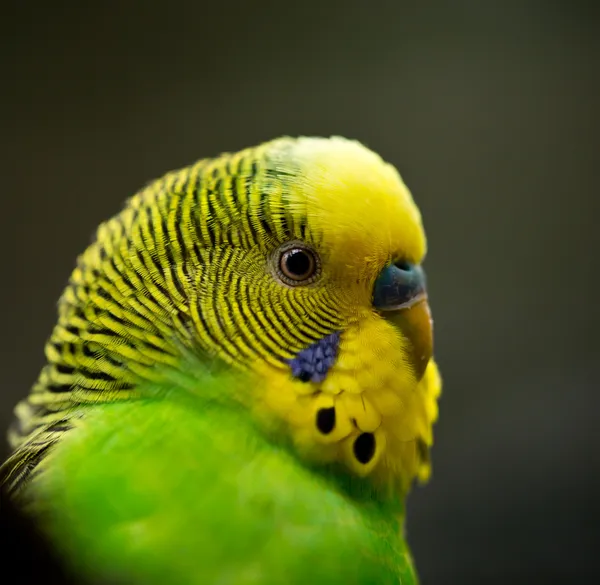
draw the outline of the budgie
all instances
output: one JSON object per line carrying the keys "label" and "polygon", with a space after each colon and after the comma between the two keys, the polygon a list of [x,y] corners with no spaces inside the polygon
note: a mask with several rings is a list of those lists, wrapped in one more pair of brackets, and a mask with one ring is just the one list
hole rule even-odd
{"label": "budgie", "polygon": [[396,168],[359,142],[341,138],[284,137],[247,149],[201,161],[157,179],[130,198],[120,213],[98,227],[96,238],[80,257],[58,305],[58,320],[45,349],[47,361],[27,398],[17,404],[15,422],[8,432],[12,451],[2,468],[3,491],[43,530],[70,572],[83,582],[191,585],[414,584],[418,578],[404,532],[405,500],[414,482],[429,479],[433,426],[437,418],[441,379],[433,355],[433,334],[423,262],[427,245],[420,212]]}

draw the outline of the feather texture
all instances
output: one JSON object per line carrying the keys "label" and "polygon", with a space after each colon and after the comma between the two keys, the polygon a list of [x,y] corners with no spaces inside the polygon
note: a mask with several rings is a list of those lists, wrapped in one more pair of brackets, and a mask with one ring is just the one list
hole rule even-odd
{"label": "feather texture", "polygon": [[[92,245],[80,256],[59,304],[59,319],[46,346],[47,363],[27,398],[16,407],[17,419],[9,434],[13,452],[2,468],[2,483],[13,493],[34,501],[38,514],[43,502],[75,521],[79,514],[107,538],[89,549],[98,562],[119,539],[118,525],[152,539],[152,547],[139,553],[146,556],[158,542],[159,521],[141,518],[137,525],[132,515],[140,477],[149,478],[152,466],[162,470],[152,482],[156,516],[166,521],[158,504],[167,491],[197,483],[201,502],[207,497],[209,477],[225,490],[239,484],[239,474],[263,457],[284,471],[279,478],[252,476],[252,481],[276,489],[268,506],[285,505],[280,494],[298,484],[298,497],[311,502],[332,497],[336,504],[327,512],[367,531],[364,519],[339,495],[349,488],[368,491],[398,523],[402,512],[391,512],[417,478],[427,480],[430,472],[429,452],[441,381],[433,359],[422,372],[414,361],[415,339],[403,329],[395,315],[385,315],[373,307],[373,289],[381,271],[393,264],[422,263],[427,248],[419,211],[396,170],[361,144],[341,138],[282,138],[240,152],[203,160],[155,181],[131,198],[120,213],[100,226]],[[303,249],[312,259],[310,278],[299,284],[281,271],[285,250]],[[124,493],[114,496],[122,511],[111,517],[113,470],[121,470]],[[230,449],[232,458],[223,478],[217,465],[218,455]],[[358,536],[349,548],[369,554],[369,536]],[[200,523],[206,504],[200,502],[191,515]],[[79,533],[82,543],[94,533],[88,526]],[[94,517],[92,493],[98,495],[98,517]],[[252,516],[246,538],[258,529]],[[164,450],[155,445],[155,436],[163,436]],[[293,504],[285,521],[300,512]],[[177,462],[176,444],[186,453]],[[376,530],[391,531],[390,525],[377,524]],[[197,546],[208,535],[193,535]],[[179,400],[190,401],[185,414]],[[168,477],[169,461],[177,480]],[[234,470],[241,457],[244,469]]]}
{"label": "feather texture", "polygon": [[[49,457],[50,466],[32,484],[37,505],[35,511],[47,533],[60,545],[70,573],[91,582],[182,585],[233,584],[238,585],[365,584],[369,583],[410,585],[415,581],[412,560],[401,536],[403,511],[400,501],[380,503],[359,483],[339,477],[316,474],[281,446],[260,436],[243,413],[198,404],[173,391],[164,399],[107,405],[89,414],[78,433],[69,434]],[[51,500],[51,508],[41,505]]]}

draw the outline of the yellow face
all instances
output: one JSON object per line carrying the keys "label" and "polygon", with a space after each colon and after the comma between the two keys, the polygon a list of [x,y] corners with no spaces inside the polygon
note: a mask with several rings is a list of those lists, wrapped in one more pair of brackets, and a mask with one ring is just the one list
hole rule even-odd
{"label": "yellow face", "polygon": [[[229,263],[240,309],[239,323],[232,313],[229,336],[239,340],[235,351],[247,344],[257,355],[241,350],[238,355],[260,376],[259,393],[252,406],[267,425],[288,431],[302,455],[314,461],[341,463],[357,474],[406,489],[415,475],[425,479],[429,472],[428,449],[432,442],[431,427],[436,417],[440,380],[431,356],[431,321],[421,265],[427,247],[419,212],[396,170],[360,144],[342,139],[303,139],[270,142],[252,154],[261,162],[253,168],[252,189],[247,192],[248,221],[241,215],[232,219],[232,233],[244,228],[259,234],[256,246],[240,245],[246,250]],[[381,288],[392,292],[391,297],[381,293]],[[228,287],[221,294],[232,294]]]}

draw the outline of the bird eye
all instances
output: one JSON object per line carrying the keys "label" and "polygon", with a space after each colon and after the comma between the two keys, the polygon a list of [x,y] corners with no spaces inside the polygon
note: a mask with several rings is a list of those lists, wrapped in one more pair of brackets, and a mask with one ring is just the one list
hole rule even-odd
{"label": "bird eye", "polygon": [[285,283],[291,286],[295,286],[312,283],[317,276],[319,269],[319,260],[317,254],[310,248],[300,243],[293,243],[280,250],[277,270],[279,278]]}

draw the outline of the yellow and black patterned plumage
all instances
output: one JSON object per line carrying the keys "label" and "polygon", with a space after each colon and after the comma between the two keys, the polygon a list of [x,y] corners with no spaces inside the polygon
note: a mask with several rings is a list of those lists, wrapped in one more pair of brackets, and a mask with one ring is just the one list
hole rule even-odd
{"label": "yellow and black patterned plumage", "polygon": [[[18,405],[10,439],[14,452],[3,468],[6,485],[15,489],[23,484],[56,443],[90,407],[104,402],[136,399],[141,381],[159,381],[165,368],[179,368],[186,353],[212,357],[250,375],[257,385],[240,399],[267,429],[285,429],[303,458],[326,462],[342,462],[354,472],[405,489],[414,476],[426,477],[429,472],[428,454],[440,385],[437,369],[429,354],[418,355],[420,332],[406,336],[401,314],[384,314],[373,308],[373,287],[383,269],[396,261],[418,266],[426,251],[419,212],[396,171],[360,144],[342,139],[283,138],[241,152],[204,160],[158,179],[132,198],[120,213],[99,227],[96,240],[81,256],[59,303],[59,319],[46,346],[47,361],[28,397]],[[297,286],[280,273],[281,252],[296,246],[310,250],[315,264],[312,279]],[[313,356],[327,355],[327,367],[314,376],[295,375],[294,360],[314,346]],[[358,456],[357,445],[368,440],[368,457]],[[420,326],[429,328],[428,311]]]}

